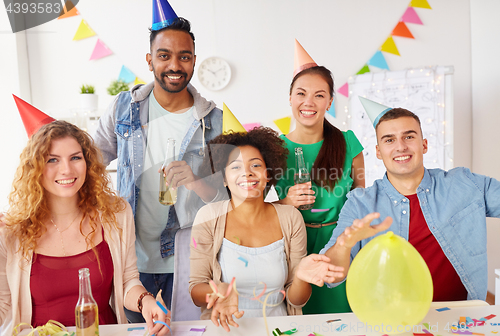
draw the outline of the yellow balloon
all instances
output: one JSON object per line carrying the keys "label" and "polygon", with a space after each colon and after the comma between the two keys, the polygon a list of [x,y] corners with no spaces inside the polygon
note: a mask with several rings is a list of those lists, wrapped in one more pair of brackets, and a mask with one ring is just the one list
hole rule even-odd
{"label": "yellow balloon", "polygon": [[408,241],[392,232],[388,232],[375,238],[362,248],[352,262],[347,275],[346,290],[349,303],[353,311],[360,321],[365,323],[366,328],[372,325],[373,331],[389,334],[396,334],[404,332],[413,332],[413,326],[418,325],[427,314],[433,297],[433,285],[430,272],[425,262],[419,253]]}

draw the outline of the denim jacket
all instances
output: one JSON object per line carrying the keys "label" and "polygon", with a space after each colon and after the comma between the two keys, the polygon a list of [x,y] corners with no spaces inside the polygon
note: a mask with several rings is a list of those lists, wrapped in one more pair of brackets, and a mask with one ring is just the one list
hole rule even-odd
{"label": "denim jacket", "polygon": [[[472,173],[469,169],[460,167],[447,171],[436,169],[426,169],[422,180],[417,190],[417,194],[423,214],[429,228],[459,276],[468,293],[468,299],[476,299],[485,300],[487,292],[487,246],[486,217],[500,217],[500,182],[493,178]],[[372,225],[379,223],[389,215],[393,220],[390,230],[408,240],[410,215],[410,201],[396,190],[385,175],[383,179],[375,181],[374,185],[365,189],[355,189],[348,194],[348,198],[340,214],[338,225],[333,231],[331,239],[320,253],[325,253],[327,249],[334,245],[338,236],[356,219],[360,219],[371,212],[380,212],[380,218],[372,221]],[[351,261],[361,248],[375,237],[371,237],[356,244],[351,251]]]}
{"label": "denim jacket", "polygon": [[[106,165],[117,157],[117,188],[120,196],[125,198],[130,204],[135,215],[140,189],[147,138],[149,109],[149,96],[153,89],[153,82],[146,85],[138,84],[130,90],[119,94],[99,121],[99,125],[94,137],[95,142],[101,150]],[[214,102],[208,101],[199,94],[193,86],[188,85],[187,89],[194,99],[194,104],[196,112],[191,118],[189,127],[182,142],[178,156],[178,160],[184,160],[189,164],[194,174],[197,174],[200,166],[203,161],[204,150],[207,143],[222,132],[222,111],[216,107]],[[198,209],[205,204],[195,193],[182,186],[177,189],[177,203],[170,209],[168,217],[165,221],[166,228],[162,233],[160,239],[162,258],[174,254],[174,240],[177,229],[191,226]]]}

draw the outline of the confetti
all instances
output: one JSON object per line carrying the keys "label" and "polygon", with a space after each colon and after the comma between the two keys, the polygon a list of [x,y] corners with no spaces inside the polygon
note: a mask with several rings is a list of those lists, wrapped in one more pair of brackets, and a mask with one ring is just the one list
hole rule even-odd
{"label": "confetti", "polygon": [[127,331],[142,330],[146,328],[143,327],[130,327],[132,328],[128,328]]}
{"label": "confetti", "polygon": [[436,309],[436,311],[441,312],[446,311],[451,309],[447,307],[443,307],[443,308]]}
{"label": "confetti", "polygon": [[248,261],[244,258],[240,256],[239,255],[238,260],[244,261],[243,262],[245,263],[245,267],[249,266],[248,265]]}
{"label": "confetti", "polygon": [[331,210],[329,209],[311,209],[312,214],[313,213],[324,212]]}
{"label": "confetti", "polygon": [[193,243],[195,250],[197,248],[197,244],[193,236],[192,241],[193,239]]}

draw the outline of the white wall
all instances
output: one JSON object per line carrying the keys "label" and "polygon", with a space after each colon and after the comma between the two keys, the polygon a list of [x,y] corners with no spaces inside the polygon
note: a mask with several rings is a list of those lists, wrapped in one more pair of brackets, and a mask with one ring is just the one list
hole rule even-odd
{"label": "white wall", "polygon": [[[195,74],[192,82],[205,96],[213,100],[220,106],[225,102],[242,123],[261,121],[266,125],[273,126],[272,120],[290,115],[288,100],[288,89],[293,69],[293,41],[296,37],[318,64],[325,65],[333,71],[338,88],[343,84],[365,64],[390,34],[407,7],[408,1],[394,0],[375,1],[365,0],[274,0],[239,1],[229,0],[170,0],[178,15],[188,18],[192,22],[195,35],[198,65],[205,58],[215,55],[224,57],[233,69],[233,80],[224,90],[212,92],[202,87]],[[121,66],[125,65],[145,81],[153,80],[144,60],[149,48],[147,28],[151,25],[151,5],[149,1],[86,0],[79,3],[78,8],[82,15],[62,20],[55,20],[34,29],[38,34],[28,35],[28,41],[34,104],[56,117],[70,113],[72,108],[78,107],[78,86],[83,83],[93,83],[97,87],[101,110],[111,101],[105,90],[110,81],[118,76]],[[469,0],[430,1],[433,9],[415,9],[425,25],[408,24],[416,40],[395,37],[401,56],[385,54],[391,70],[430,65],[453,65],[455,69],[455,100],[456,130],[461,130],[455,138],[456,153],[455,164],[471,166],[470,24]],[[83,17],[115,54],[100,60],[87,61],[98,37],[72,42],[73,35]],[[344,109],[348,99],[339,94],[336,104],[338,116],[334,123],[342,128],[349,127]]]}
{"label": "white wall", "polygon": [[6,11],[0,9],[0,44],[2,48],[0,55],[0,100],[2,108],[1,115],[3,120],[0,123],[1,154],[0,177],[0,211],[5,211],[7,204],[7,199],[11,186],[14,174],[19,162],[19,156],[27,141],[26,133],[23,126],[13,99],[12,94],[30,98],[29,71],[26,50],[26,32],[20,33],[12,34]]}
{"label": "white wall", "polygon": [[[474,172],[494,177],[500,180],[500,148],[498,138],[498,128],[500,124],[500,115],[499,111],[500,101],[499,91],[500,87],[500,45],[490,38],[500,36],[500,23],[496,14],[500,12],[500,2],[493,0],[473,0],[471,4],[472,68],[472,88],[473,110],[472,116],[473,136],[472,168]],[[500,245],[498,241],[500,234],[500,219],[490,218],[488,222],[488,268],[489,272],[488,276],[489,282],[488,290],[494,294],[494,268],[500,268]]]}
{"label": "white wall", "polygon": [[[215,55],[224,57],[232,67],[233,79],[225,90],[212,92],[202,87],[195,75],[192,82],[206,97],[215,101],[220,107],[224,101],[242,123],[260,121],[272,127],[272,119],[289,116],[288,91],[293,65],[293,39],[297,38],[317,63],[331,68],[338,88],[363,66],[387,38],[410,1],[390,0],[377,1],[365,0],[258,0],[250,1],[218,0],[170,0],[178,15],[188,18],[192,22],[195,35],[198,64],[205,58]],[[56,118],[66,117],[79,107],[78,88],[83,83],[95,84],[99,97],[99,108],[104,109],[111,100],[104,89],[118,76],[121,66],[125,65],[145,81],[153,80],[144,60],[149,48],[148,29],[151,25],[151,0],[84,0],[77,5],[82,16],[53,21],[29,30],[26,34],[12,34],[5,11],[0,11],[0,79],[0,97],[6,122],[0,123],[2,159],[0,189],[0,209],[5,209],[9,190],[20,152],[26,142],[26,137],[10,93],[15,93]],[[455,69],[454,97],[455,115],[454,127],[455,165],[472,167],[475,171],[498,177],[498,150],[494,126],[498,125],[496,83],[498,76],[498,46],[491,41],[492,31],[483,32],[487,24],[498,30],[499,24],[494,21],[493,13],[497,13],[500,5],[494,0],[428,0],[433,9],[415,9],[425,25],[408,24],[416,40],[394,37],[402,57],[385,54],[391,70],[430,65],[452,65]],[[71,41],[83,17],[114,54],[100,60],[88,61],[97,37],[79,41]],[[347,98],[338,94],[336,104],[338,118],[333,123],[345,129]],[[472,112],[472,79],[474,83],[474,116]],[[474,58],[471,62],[471,22]]]}

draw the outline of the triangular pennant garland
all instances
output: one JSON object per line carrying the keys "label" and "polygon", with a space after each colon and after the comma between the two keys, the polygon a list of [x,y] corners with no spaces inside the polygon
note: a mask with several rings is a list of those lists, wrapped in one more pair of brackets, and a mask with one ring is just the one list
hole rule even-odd
{"label": "triangular pennant garland", "polygon": [[423,24],[413,7],[408,7],[401,19],[401,21],[408,23],[420,24],[422,25]]}
{"label": "triangular pennant garland", "polygon": [[288,134],[290,130],[291,122],[291,117],[289,116],[287,117],[274,120],[274,122],[280,131],[284,134]]}
{"label": "triangular pennant garland", "polygon": [[142,84],[146,84],[145,82],[138,77],[136,77],[134,81],[133,85]]}
{"label": "triangular pennant garland", "polygon": [[331,115],[331,116],[336,117],[335,104],[333,100],[332,103],[330,107],[326,112]]}
{"label": "triangular pennant garland", "polygon": [[74,36],[73,40],[80,40],[96,35],[96,34],[88,25],[85,20],[82,19],[77,31]]}
{"label": "triangular pennant garland", "polygon": [[400,54],[394,41],[392,37],[392,36],[388,38],[387,39],[381,47],[381,51],[382,51],[394,54],[400,56]]}
{"label": "triangular pennant garland", "polygon": [[410,4],[411,7],[416,7],[421,8],[432,9],[429,4],[427,0],[412,0]]}
{"label": "triangular pennant garland", "polygon": [[345,96],[346,97],[350,96],[349,95],[349,87],[347,81],[343,86],[339,88],[337,92]]}
{"label": "triangular pennant garland", "polygon": [[[76,8],[71,1],[66,1],[65,5],[64,6],[63,11],[60,12],[60,17],[59,15],[58,19],[63,19],[75,16],[80,15],[80,14]],[[68,12],[68,8],[70,9]]]}
{"label": "triangular pennant garland", "polygon": [[389,68],[385,59],[381,51],[377,51],[368,62],[368,66],[369,65],[379,68],[389,70]]}
{"label": "triangular pennant garland", "polygon": [[111,54],[112,54],[112,51],[99,39],[98,39],[91,56],[90,59],[90,60],[94,60],[102,58]]}
{"label": "triangular pennant garland", "polygon": [[255,122],[257,123],[249,123],[241,125],[245,128],[245,130],[248,132],[255,128],[257,128],[262,124],[259,122]]}
{"label": "triangular pennant garland", "polygon": [[123,65],[120,72],[118,79],[124,81],[122,82],[128,83],[133,82],[136,78],[135,74],[126,67]]}
{"label": "triangular pennant garland", "polygon": [[368,65],[366,64],[355,74],[359,75],[370,72],[370,69]]}
{"label": "triangular pennant garland", "polygon": [[397,25],[392,32],[391,36],[396,36],[410,38],[414,39],[414,37],[404,22],[400,21]]}

